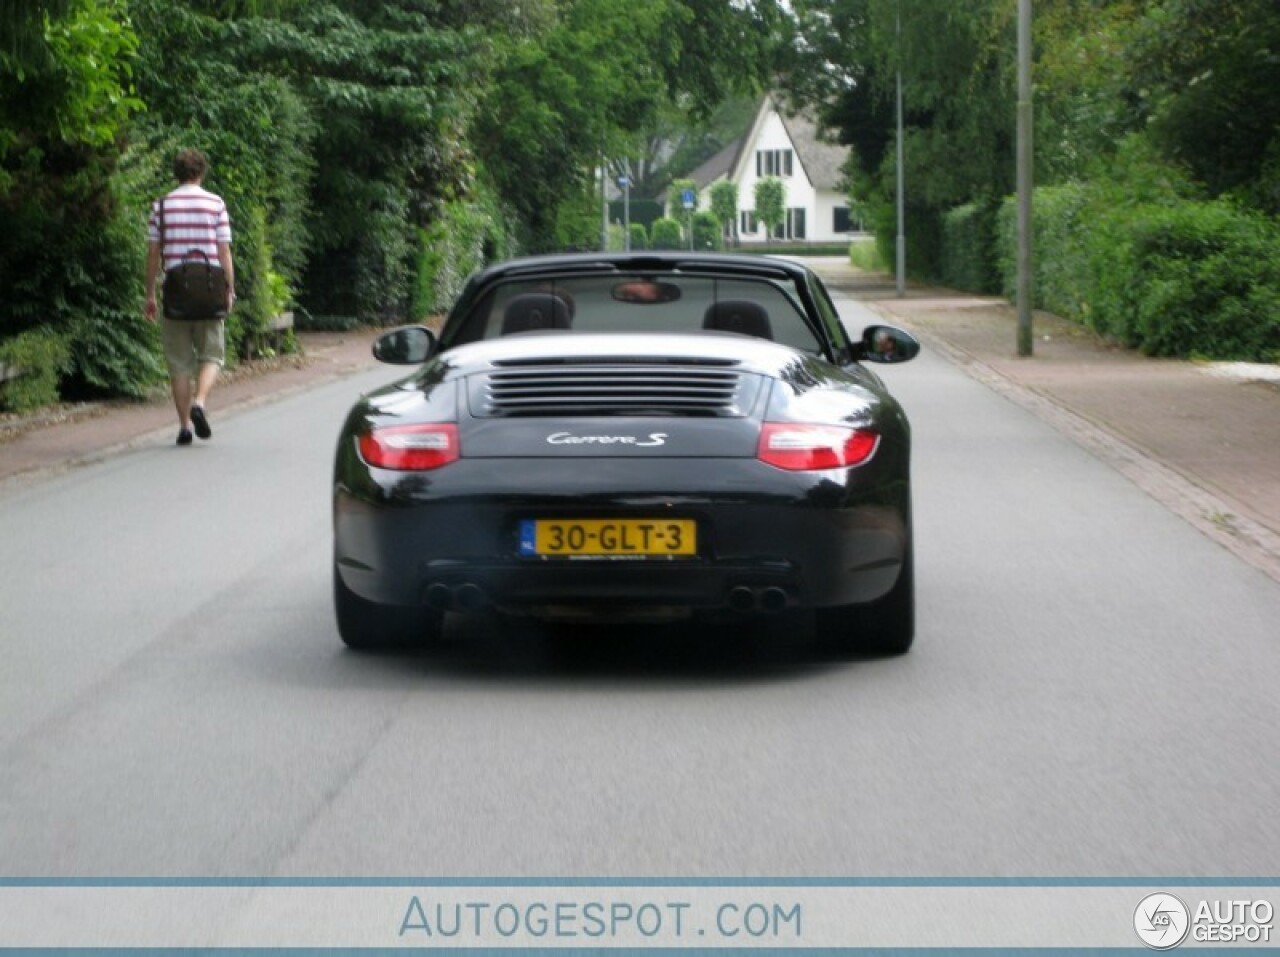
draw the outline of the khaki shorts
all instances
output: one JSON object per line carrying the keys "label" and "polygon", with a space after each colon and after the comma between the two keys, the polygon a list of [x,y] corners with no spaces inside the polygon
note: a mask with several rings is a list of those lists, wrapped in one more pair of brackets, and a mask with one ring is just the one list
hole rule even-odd
{"label": "khaki shorts", "polygon": [[225,343],[224,320],[172,320],[167,318],[162,320],[162,337],[164,353],[170,376],[194,378],[200,365],[211,362],[221,368],[225,361]]}

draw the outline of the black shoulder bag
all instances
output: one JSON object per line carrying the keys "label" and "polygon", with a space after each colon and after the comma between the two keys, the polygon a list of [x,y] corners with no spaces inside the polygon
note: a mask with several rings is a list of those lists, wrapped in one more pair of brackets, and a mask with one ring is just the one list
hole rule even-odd
{"label": "black shoulder bag", "polygon": [[[227,314],[228,285],[226,274],[220,263],[211,261],[203,250],[191,248],[184,255],[179,264],[165,271],[162,288],[164,317],[174,320],[200,320],[223,319]],[[165,248],[164,198],[161,198],[159,218],[162,262]]]}

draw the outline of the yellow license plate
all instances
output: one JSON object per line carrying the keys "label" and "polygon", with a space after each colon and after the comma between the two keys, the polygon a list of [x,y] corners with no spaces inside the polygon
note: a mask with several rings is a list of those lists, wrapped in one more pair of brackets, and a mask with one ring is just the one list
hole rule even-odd
{"label": "yellow license plate", "polygon": [[519,554],[527,556],[646,557],[690,556],[697,555],[696,522],[691,519],[546,519],[521,521]]}

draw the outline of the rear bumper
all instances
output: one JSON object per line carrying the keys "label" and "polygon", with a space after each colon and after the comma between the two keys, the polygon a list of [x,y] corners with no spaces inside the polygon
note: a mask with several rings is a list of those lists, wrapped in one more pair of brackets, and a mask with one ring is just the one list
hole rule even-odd
{"label": "rear bumper", "polygon": [[[744,611],[851,604],[875,600],[890,590],[898,578],[911,536],[907,480],[873,472],[792,474],[751,461],[717,460],[709,470],[690,460],[636,463],[615,470],[595,461],[576,490],[556,495],[531,491],[554,481],[564,485],[563,461],[543,476],[538,462],[515,463],[459,463],[430,478],[374,471],[357,487],[339,482],[334,500],[335,563],[345,585],[365,600],[396,605],[426,605],[464,610],[492,605],[511,612],[536,614],[563,608],[604,611],[653,608]],[[690,517],[698,523],[698,556],[676,559],[525,559],[518,554],[518,522],[529,517]],[[717,493],[697,488],[697,474],[714,474]]]}

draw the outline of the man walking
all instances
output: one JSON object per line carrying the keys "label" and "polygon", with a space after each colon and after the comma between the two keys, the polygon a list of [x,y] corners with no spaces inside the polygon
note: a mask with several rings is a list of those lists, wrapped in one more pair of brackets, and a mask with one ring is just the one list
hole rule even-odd
{"label": "man walking", "polygon": [[[226,310],[229,314],[235,301],[230,220],[224,200],[201,186],[208,168],[206,158],[195,149],[180,151],[174,162],[174,175],[180,185],[154,204],[148,223],[145,317],[152,322],[157,321],[156,283],[161,272],[176,268],[194,248],[222,266],[227,282]],[[175,319],[165,316],[161,327],[164,352],[169,372],[172,394],[180,425],[177,445],[190,445],[193,433],[205,440],[212,435],[206,411],[207,400],[225,359],[224,319]]]}

